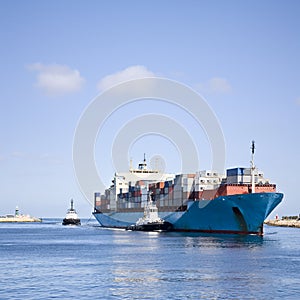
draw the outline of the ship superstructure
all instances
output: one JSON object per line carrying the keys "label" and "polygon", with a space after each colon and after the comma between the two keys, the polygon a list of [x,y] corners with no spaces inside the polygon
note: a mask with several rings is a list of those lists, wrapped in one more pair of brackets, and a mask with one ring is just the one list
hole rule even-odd
{"label": "ship superstructure", "polygon": [[130,166],[129,172],[115,173],[111,186],[105,190],[104,194],[95,193],[95,209],[99,209],[101,211],[115,211],[124,208],[140,208],[142,212],[145,205],[149,196],[147,191],[149,184],[164,181],[172,180],[175,178],[175,174],[169,174],[163,173],[157,170],[148,169],[145,154],[144,155],[144,160],[138,164],[138,168],[135,169]]}

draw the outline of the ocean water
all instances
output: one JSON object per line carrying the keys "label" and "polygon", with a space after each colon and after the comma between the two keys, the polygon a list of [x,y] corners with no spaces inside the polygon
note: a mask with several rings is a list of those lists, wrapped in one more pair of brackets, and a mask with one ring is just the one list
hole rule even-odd
{"label": "ocean water", "polygon": [[300,229],[293,228],[265,227],[264,237],[252,236],[198,234],[184,233],[150,233],[103,229],[97,226],[97,222],[85,220],[80,227],[66,227],[61,225],[61,220],[48,219],[42,223],[30,224],[0,224],[0,299],[164,299],[300,299]]}

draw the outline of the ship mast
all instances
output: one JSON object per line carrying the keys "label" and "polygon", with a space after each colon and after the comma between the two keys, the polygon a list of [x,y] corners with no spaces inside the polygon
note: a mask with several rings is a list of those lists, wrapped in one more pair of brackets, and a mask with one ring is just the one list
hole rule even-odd
{"label": "ship mast", "polygon": [[252,189],[252,193],[255,193],[255,171],[254,158],[255,146],[255,142],[253,139],[252,143],[252,147],[251,148],[252,152],[251,159],[251,181]]}

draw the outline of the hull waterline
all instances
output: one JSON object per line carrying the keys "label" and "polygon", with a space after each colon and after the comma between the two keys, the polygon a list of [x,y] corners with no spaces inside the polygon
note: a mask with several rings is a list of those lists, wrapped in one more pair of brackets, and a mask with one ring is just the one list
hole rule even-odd
{"label": "hull waterline", "polygon": [[[284,194],[278,193],[255,193],[251,194],[224,196],[209,200],[189,201],[186,211],[170,212],[165,212],[160,215],[164,220],[172,224],[174,231],[217,233],[255,234],[259,235],[263,235],[263,222],[272,211],[282,200]],[[101,226],[113,228],[126,228],[135,223],[142,214],[142,212],[115,212],[108,214],[94,212],[95,217]]]}

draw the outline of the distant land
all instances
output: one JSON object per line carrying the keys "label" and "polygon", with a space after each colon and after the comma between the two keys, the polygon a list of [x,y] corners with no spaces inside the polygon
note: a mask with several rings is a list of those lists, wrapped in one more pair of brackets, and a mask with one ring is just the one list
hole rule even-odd
{"label": "distant land", "polygon": [[290,227],[293,227],[300,228],[300,215],[298,216],[283,216],[280,220],[277,216],[275,219],[270,220],[266,220],[264,223],[270,226]]}
{"label": "distant land", "polygon": [[29,215],[27,215],[19,214],[19,210],[18,207],[16,207],[15,212],[15,214],[10,214],[2,216],[0,216],[0,223],[17,223],[34,222],[41,222],[42,220],[40,218],[32,217]]}

